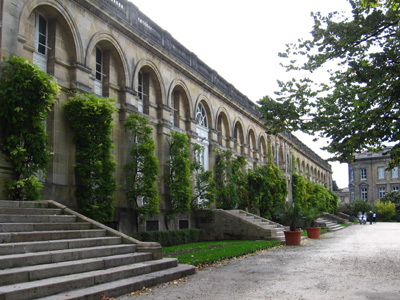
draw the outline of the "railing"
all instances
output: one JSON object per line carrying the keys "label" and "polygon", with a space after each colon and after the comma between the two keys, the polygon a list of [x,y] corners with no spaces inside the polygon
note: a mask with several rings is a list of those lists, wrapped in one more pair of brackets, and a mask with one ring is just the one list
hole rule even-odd
{"label": "railing", "polygon": [[[169,54],[177,59],[187,67],[203,78],[205,82],[212,85],[217,89],[224,93],[237,104],[256,117],[261,117],[260,111],[257,109],[257,105],[251,101],[244,95],[201,60],[176,40],[166,31],[159,26],[144,14],[132,3],[126,0],[95,0],[102,3],[112,11],[125,20],[134,28],[159,47],[167,51]],[[289,133],[283,133],[296,147],[309,154],[315,160],[330,170],[330,165],[309,148],[296,137]]]}

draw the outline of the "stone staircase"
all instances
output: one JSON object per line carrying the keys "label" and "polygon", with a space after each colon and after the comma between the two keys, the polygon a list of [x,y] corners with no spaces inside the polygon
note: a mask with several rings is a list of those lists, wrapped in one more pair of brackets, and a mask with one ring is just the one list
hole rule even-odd
{"label": "stone staircase", "polygon": [[147,243],[138,241],[81,215],[54,201],[24,202],[0,200],[0,300],[47,299],[98,299],[126,294],[140,289],[180,278],[195,273],[194,267],[187,265],[178,265],[177,260],[169,258],[162,258],[162,249],[158,243]]}
{"label": "stone staircase", "polygon": [[227,210],[226,212],[241,219],[242,221],[242,225],[248,225],[243,227],[246,228],[249,237],[255,237],[259,239],[278,241],[285,242],[284,230],[289,229],[282,225],[256,215],[247,212],[242,210]]}
{"label": "stone staircase", "polygon": [[345,228],[345,227],[337,223],[337,221],[330,220],[324,217],[321,217],[317,219],[316,222],[318,224],[323,228],[324,228],[329,232],[340,230]]}

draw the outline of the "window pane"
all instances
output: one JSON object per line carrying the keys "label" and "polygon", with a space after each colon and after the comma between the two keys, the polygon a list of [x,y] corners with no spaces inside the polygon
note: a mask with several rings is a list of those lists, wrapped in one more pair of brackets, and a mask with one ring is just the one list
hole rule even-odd
{"label": "window pane", "polygon": [[380,179],[384,179],[385,177],[385,168],[383,167],[379,167],[378,170],[378,178]]}
{"label": "window pane", "polygon": [[392,169],[392,178],[398,178],[398,167],[396,167]]}

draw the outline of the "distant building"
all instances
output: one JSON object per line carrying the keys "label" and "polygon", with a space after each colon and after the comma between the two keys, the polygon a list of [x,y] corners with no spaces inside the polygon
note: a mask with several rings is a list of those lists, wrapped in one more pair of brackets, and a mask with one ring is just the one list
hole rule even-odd
{"label": "distant building", "polygon": [[349,188],[344,188],[333,192],[339,196],[339,204],[351,203],[350,202],[350,193]]}
{"label": "distant building", "polygon": [[398,166],[391,170],[387,170],[390,160],[390,156],[383,151],[378,153],[371,152],[367,152],[356,154],[354,163],[349,164],[349,180],[350,200],[351,202],[358,198],[369,202],[376,202],[388,192],[391,191],[399,191],[400,182]]}

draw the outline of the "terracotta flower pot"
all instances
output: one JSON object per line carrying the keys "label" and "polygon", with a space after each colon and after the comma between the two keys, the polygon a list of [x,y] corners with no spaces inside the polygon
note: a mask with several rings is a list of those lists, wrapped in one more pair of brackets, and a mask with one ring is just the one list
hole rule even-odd
{"label": "terracotta flower pot", "polygon": [[320,237],[320,233],[321,227],[306,227],[308,238],[319,239]]}
{"label": "terracotta flower pot", "polygon": [[287,230],[284,231],[285,237],[286,245],[300,245],[301,241],[302,231],[300,230],[293,231]]}

